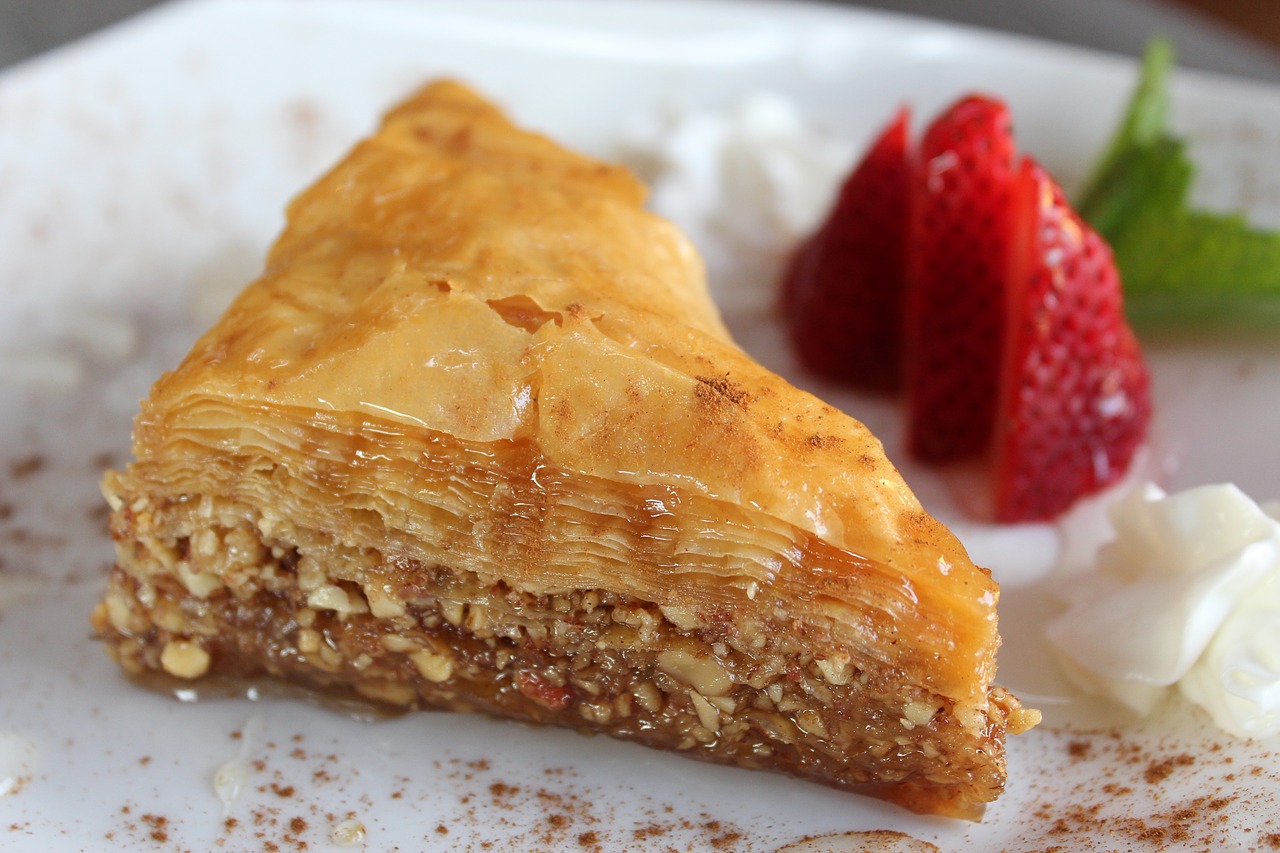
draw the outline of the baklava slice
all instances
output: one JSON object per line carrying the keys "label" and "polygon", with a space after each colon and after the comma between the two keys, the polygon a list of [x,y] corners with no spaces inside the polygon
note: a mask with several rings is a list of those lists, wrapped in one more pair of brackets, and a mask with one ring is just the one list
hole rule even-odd
{"label": "baklava slice", "polygon": [[129,673],[162,672],[180,679],[272,676],[393,706],[473,711],[603,733],[711,761],[787,772],[926,812],[975,817],[1005,784],[1004,737],[1035,722],[1010,693],[994,686],[997,587],[944,527],[924,512],[866,427],[762,368],[733,344],[709,299],[696,253],[674,227],[643,210],[644,190],[627,170],[589,159],[512,125],[498,109],[461,85],[443,81],[427,87],[387,115],[379,131],[294,202],[264,270],[175,370],[158,380],[135,423],[132,465],[104,477],[118,559],[93,624],[112,654]]}

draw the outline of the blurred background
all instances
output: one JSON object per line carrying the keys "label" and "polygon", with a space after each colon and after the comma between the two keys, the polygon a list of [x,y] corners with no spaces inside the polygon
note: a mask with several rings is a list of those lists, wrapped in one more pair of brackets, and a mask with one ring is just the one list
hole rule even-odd
{"label": "blurred background", "polygon": [[[1160,32],[1173,38],[1178,47],[1180,65],[1280,83],[1280,3],[1275,0],[865,0],[851,5],[922,15],[1136,56],[1150,35]],[[0,69],[49,50],[155,5],[155,0],[0,0]]]}

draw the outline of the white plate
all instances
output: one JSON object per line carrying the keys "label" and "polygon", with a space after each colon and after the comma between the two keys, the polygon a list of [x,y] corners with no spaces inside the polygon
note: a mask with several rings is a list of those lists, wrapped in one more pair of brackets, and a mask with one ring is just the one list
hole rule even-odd
{"label": "white plate", "polygon": [[[624,119],[674,101],[720,109],[763,87],[788,94],[809,118],[858,145],[905,99],[923,116],[974,87],[1002,94],[1013,107],[1020,141],[1070,184],[1097,150],[1132,82],[1131,62],[917,20],[798,4],[640,3],[395,3],[189,2],[170,7],[0,76],[0,401],[0,794],[11,777],[23,785],[0,800],[0,850],[338,850],[333,831],[349,819],[362,823],[368,850],[713,849],[768,851],[807,836],[881,829],[904,833],[947,849],[1255,849],[1280,842],[1277,744],[1233,742],[1177,710],[1154,722],[1088,735],[1065,729],[1074,711],[1036,630],[1051,603],[1012,563],[1049,567],[1060,544],[1054,527],[994,531],[964,524],[961,533],[1005,563],[1003,682],[1045,703],[1048,724],[1010,744],[1010,789],[979,825],[916,817],[895,808],[778,776],[711,767],[633,746],[473,717],[425,714],[368,724],[297,700],[207,698],[190,704],[128,685],[90,637],[87,616],[110,558],[95,484],[104,459],[123,460],[135,403],[158,372],[175,362],[231,287],[248,279],[281,222],[283,203],[372,125],[380,111],[422,80],[443,73],[465,78],[506,104],[519,119],[582,149],[608,155]],[[1219,338],[1150,347],[1157,383],[1159,461],[1177,459],[1172,486],[1233,479],[1258,496],[1274,495],[1280,456],[1276,345]],[[1260,215],[1280,221],[1280,96],[1270,89],[1207,76],[1179,78],[1176,115],[1198,140],[1207,166],[1204,199],[1248,202]],[[747,347],[802,384],[768,320],[726,304]],[[869,421],[894,445],[895,410],[819,388]],[[214,793],[215,770],[243,757],[245,790],[227,806]],[[904,469],[938,513],[955,518],[932,473]],[[905,849],[901,838],[830,841],[826,849]]]}

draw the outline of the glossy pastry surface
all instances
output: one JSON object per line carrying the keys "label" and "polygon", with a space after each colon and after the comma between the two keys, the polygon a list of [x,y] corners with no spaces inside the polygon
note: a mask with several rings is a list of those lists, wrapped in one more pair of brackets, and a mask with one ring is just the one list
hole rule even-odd
{"label": "glossy pastry surface", "polygon": [[126,668],[195,678],[210,672],[276,675],[399,705],[470,709],[597,730],[718,761],[786,770],[925,810],[971,815],[1003,785],[1002,737],[1032,722],[1013,697],[993,686],[997,587],[947,530],[922,509],[866,427],[762,368],[733,344],[710,301],[696,253],[674,227],[643,210],[644,188],[625,170],[586,158],[511,125],[498,109],[461,85],[444,81],[427,87],[388,114],[380,130],[295,201],[261,278],[250,285],[177,369],[157,382],[134,427],[134,465],[105,479],[120,559],[95,625]]}

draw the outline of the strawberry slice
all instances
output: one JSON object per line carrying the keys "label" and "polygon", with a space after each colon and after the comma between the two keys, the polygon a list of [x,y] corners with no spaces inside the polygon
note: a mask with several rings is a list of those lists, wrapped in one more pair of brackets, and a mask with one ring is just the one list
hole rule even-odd
{"label": "strawberry slice", "polygon": [[1012,192],[1015,149],[1009,112],[1003,102],[980,95],[961,99],[934,122],[921,141],[920,166],[914,195],[904,325],[908,432],[908,449],[924,461],[942,463],[978,455],[988,450],[996,409],[996,379],[999,372],[1004,321],[1004,282],[1012,222]]}
{"label": "strawberry slice", "polygon": [[909,112],[903,107],[842,186],[826,222],[794,253],[783,281],[782,308],[789,332],[801,362],[811,371],[869,391],[892,392],[901,388],[900,347],[907,205],[912,168],[907,153]]}
{"label": "strawberry slice", "polygon": [[1052,518],[1123,475],[1145,435],[1151,412],[1149,377],[1123,309],[1120,280],[1108,245],[1079,218],[1049,174],[1028,157],[1017,163],[1008,110],[1000,100],[971,95],[957,102],[929,127],[916,154],[908,144],[908,111],[901,110],[844,184],[827,223],[797,250],[784,281],[783,308],[795,348],[808,369],[868,390],[894,391],[906,384],[908,449],[927,462],[942,463],[993,455],[996,520],[1010,522]]}
{"label": "strawberry slice", "polygon": [[1006,291],[1005,351],[1002,364],[995,444],[995,505],[997,521],[1010,522],[1052,518],[1065,511],[1077,499],[1112,483],[1123,474],[1144,437],[1151,412],[1149,377],[1137,342],[1124,316],[1120,279],[1109,246],[1070,207],[1059,185],[1029,157],[1024,158],[1016,178],[1014,228]]}

